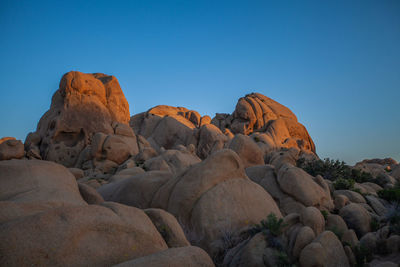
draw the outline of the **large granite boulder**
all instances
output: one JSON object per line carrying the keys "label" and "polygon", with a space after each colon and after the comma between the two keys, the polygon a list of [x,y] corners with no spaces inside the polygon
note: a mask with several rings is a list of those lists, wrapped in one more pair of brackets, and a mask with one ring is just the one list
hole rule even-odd
{"label": "large granite boulder", "polygon": [[116,203],[105,203],[101,205],[74,206],[70,205],[44,211],[31,216],[26,216],[16,220],[12,220],[1,224],[0,229],[1,249],[0,266],[110,266],[128,260],[141,257],[167,249],[167,245],[147,215],[141,210]]}
{"label": "large granite boulder", "polygon": [[18,160],[15,159],[6,161],[0,161],[0,201],[11,201],[17,203],[24,203],[46,205],[50,207],[56,207],[66,205],[86,205],[86,203],[82,198],[75,178],[69,170],[63,166],[49,161],[31,160]]}
{"label": "large granite boulder", "polygon": [[175,177],[164,184],[155,195],[151,206],[164,209],[173,214],[191,233],[195,237],[193,241],[212,254],[218,249],[213,244],[228,232],[234,232],[246,226],[257,223],[266,218],[271,213],[275,213],[278,217],[282,216],[274,200],[264,189],[247,178],[241,160],[235,152],[226,149],[214,153],[202,162],[195,165],[179,176]]}

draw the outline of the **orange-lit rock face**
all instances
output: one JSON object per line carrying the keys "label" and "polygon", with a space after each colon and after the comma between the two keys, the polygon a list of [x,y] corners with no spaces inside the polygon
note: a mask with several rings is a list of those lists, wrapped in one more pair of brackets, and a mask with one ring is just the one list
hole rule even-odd
{"label": "orange-lit rock face", "polygon": [[136,134],[142,135],[150,140],[155,147],[163,147],[166,149],[170,149],[180,145],[187,146],[197,144],[196,129],[203,125],[209,124],[211,120],[210,120],[209,116],[201,116],[198,112],[181,107],[175,107],[164,105],[160,105],[150,109],[146,112],[140,113],[131,117],[130,124]]}
{"label": "orange-lit rock face", "polygon": [[274,142],[276,147],[294,147],[315,152],[315,146],[305,127],[297,121],[297,117],[286,107],[271,99],[259,93],[253,93],[239,99],[235,109],[232,115],[226,114],[217,114],[212,123],[217,126],[223,131],[228,127],[234,134],[239,133],[249,135],[254,132],[265,132]]}
{"label": "orange-lit rock face", "polygon": [[116,122],[128,123],[130,118],[128,103],[115,77],[97,73],[93,74],[85,74],[80,72],[72,71],[64,75],[61,80],[59,88],[53,96],[50,109],[43,115],[38,124],[37,131],[41,138],[40,151],[43,159],[49,160],[61,163],[66,166],[73,166],[77,160],[79,154],[90,141],[93,134],[97,132],[108,134],[115,133],[111,123]]}

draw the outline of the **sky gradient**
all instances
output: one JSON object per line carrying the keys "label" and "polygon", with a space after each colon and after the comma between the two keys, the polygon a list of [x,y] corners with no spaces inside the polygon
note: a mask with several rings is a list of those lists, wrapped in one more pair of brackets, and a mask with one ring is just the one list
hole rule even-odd
{"label": "sky gradient", "polygon": [[290,108],[307,128],[316,145],[318,156],[344,160],[351,164],[366,158],[391,157],[400,161],[400,1],[341,0],[335,1],[94,1],[2,1],[0,3],[0,136],[12,136],[24,140],[28,132],[34,131],[40,118],[49,108],[52,94],[57,90],[60,78],[65,73],[72,70],[90,73],[99,72],[116,75],[130,105],[130,114],[135,114],[160,104],[185,107],[213,117],[217,113],[232,113],[239,98],[250,92],[259,92]]}

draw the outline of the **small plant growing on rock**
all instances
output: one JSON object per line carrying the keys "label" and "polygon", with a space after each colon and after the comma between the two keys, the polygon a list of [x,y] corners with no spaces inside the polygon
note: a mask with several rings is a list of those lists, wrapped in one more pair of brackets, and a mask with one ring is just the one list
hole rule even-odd
{"label": "small plant growing on rock", "polygon": [[286,252],[282,251],[277,251],[275,256],[276,260],[277,267],[294,267],[296,266],[292,264],[289,257]]}
{"label": "small plant growing on rock", "polygon": [[283,251],[283,247],[282,243],[278,237],[282,233],[282,229],[286,226],[283,222],[282,218],[278,219],[275,214],[271,213],[267,216],[267,220],[263,220],[258,224],[254,225],[249,231],[251,235],[255,235],[257,233],[262,232],[264,235],[267,241],[269,246],[273,248],[280,250],[278,251]]}
{"label": "small plant growing on rock", "polygon": [[274,213],[270,213],[267,217],[267,219],[260,222],[260,224],[257,224],[253,227],[251,231],[254,231],[254,233],[262,232],[265,236],[271,234],[276,237],[280,235],[282,231],[282,229],[285,225],[282,218],[278,219]]}

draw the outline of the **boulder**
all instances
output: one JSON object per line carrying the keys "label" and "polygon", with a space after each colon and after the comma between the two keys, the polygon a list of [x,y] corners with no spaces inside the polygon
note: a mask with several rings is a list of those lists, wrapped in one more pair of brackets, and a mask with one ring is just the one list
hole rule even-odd
{"label": "boulder", "polygon": [[336,233],[342,236],[348,229],[348,228],[345,222],[341,216],[334,214],[329,214],[327,217],[325,229]]}
{"label": "boulder", "polygon": [[259,165],[264,165],[263,153],[253,140],[249,137],[241,134],[237,134],[231,141],[229,145],[229,148],[236,152],[239,156],[241,159],[243,163],[245,168],[252,166]]}
{"label": "boulder", "polygon": [[311,266],[314,267],[325,267],[325,262],[328,260],[332,260],[327,258],[326,252],[323,246],[318,242],[313,242],[309,244],[301,251],[299,260],[300,266],[305,267]]}
{"label": "boulder", "polygon": [[190,246],[190,244],[186,238],[184,233],[181,227],[175,217],[169,213],[163,210],[159,209],[148,209],[144,210],[147,215],[152,221],[169,247],[177,247]]}
{"label": "boulder", "polygon": [[82,169],[76,168],[68,168],[69,171],[74,175],[77,180],[82,178],[84,177],[84,173]]}
{"label": "boulder", "polygon": [[366,201],[362,195],[356,192],[349,190],[335,190],[333,194],[334,198],[335,197],[339,195],[343,195],[346,196],[349,200],[350,202],[357,203],[366,203]]}
{"label": "boulder", "polygon": [[341,209],[340,208],[339,214],[344,220],[349,228],[354,230],[356,233],[358,237],[362,237],[366,233],[370,232],[371,228],[370,224],[371,222],[371,217],[367,210],[362,206],[358,204],[354,203],[350,203],[352,204],[347,205]]}
{"label": "boulder", "polygon": [[194,165],[180,175],[170,180],[159,189],[152,202],[152,207],[161,208],[171,213],[188,229],[194,234],[196,243],[209,252],[214,251],[211,243],[221,237],[227,231],[233,232],[248,225],[258,223],[272,212],[281,218],[281,213],[270,195],[258,185],[250,181],[245,174],[241,161],[237,154],[231,150],[225,149],[210,155],[206,160]]}
{"label": "boulder", "polygon": [[293,247],[292,252],[293,257],[297,258],[301,255],[300,254],[304,247],[311,243],[314,239],[315,238],[315,234],[313,230],[308,226],[303,226],[299,231],[296,237],[296,240]]}
{"label": "boulder", "polygon": [[6,201],[21,202],[25,203],[45,205],[56,207],[66,205],[86,205],[80,194],[75,178],[68,169],[61,165],[49,161],[31,160],[14,160],[0,161],[0,201]]}
{"label": "boulder", "polygon": [[198,267],[214,267],[214,264],[211,259],[205,251],[198,247],[192,246],[186,246],[188,247],[171,248],[163,251],[139,258],[121,263],[112,267],[146,267],[150,266],[155,267],[162,267],[166,266],[171,267],[179,267],[183,266]]}
{"label": "boulder", "polygon": [[343,233],[342,239],[341,239],[344,244],[347,244],[351,246],[352,247],[354,247],[358,245],[359,241],[355,232],[353,229],[349,229]]}
{"label": "boulder", "polygon": [[107,134],[114,134],[114,130],[112,126],[113,122],[118,122],[127,124],[129,121],[129,106],[119,85],[117,79],[113,76],[98,73],[92,74],[86,74],[76,71],[72,71],[64,75],[60,82],[59,88],[53,96],[50,109],[43,115],[38,124],[36,132],[40,137],[40,152],[43,159],[57,162],[69,167],[74,167],[82,150],[89,144],[92,137],[95,133],[99,132]]}
{"label": "boulder", "polygon": [[314,231],[315,235],[316,236],[323,232],[325,228],[325,221],[323,216],[319,210],[317,208],[313,207],[308,207],[300,211],[300,219],[302,223],[306,226],[308,226]]}
{"label": "boulder", "polygon": [[336,194],[338,195],[334,196],[334,205],[336,210],[339,210],[351,202],[349,200],[347,197],[347,196],[340,194]]}
{"label": "boulder", "polygon": [[313,177],[301,169],[289,164],[284,164],[280,169],[278,173],[277,180],[282,190],[289,195],[306,206],[314,206],[320,209],[326,209],[331,210],[333,207],[333,203],[329,194],[326,193],[323,188],[314,181]]}
{"label": "boulder", "polygon": [[78,183],[79,191],[83,199],[89,204],[100,204],[104,202],[104,200],[102,196],[92,187],[82,183]]}
{"label": "boulder", "polygon": [[281,211],[285,214],[289,214],[293,212],[298,212],[302,210],[305,206],[291,197],[287,194],[282,191],[276,179],[275,170],[274,165],[261,165],[257,166],[246,168],[246,173],[250,179],[263,187],[273,198],[277,203]]}
{"label": "boulder", "polygon": [[278,218],[282,217],[279,209],[270,195],[258,185],[250,181],[241,179],[231,179],[220,183],[203,194],[193,208],[190,224],[193,230],[199,238],[198,244],[207,251],[213,252],[219,249],[212,246],[212,241],[219,239],[227,232],[235,232],[244,227],[258,223],[262,220],[267,218],[270,213],[274,213]]}
{"label": "boulder", "polygon": [[[258,233],[253,237],[237,252],[229,263],[229,267],[250,266],[261,267],[265,266],[264,261],[265,251],[268,244],[265,237],[262,233]],[[228,266],[227,264],[223,266]]]}
{"label": "boulder", "polygon": [[350,266],[348,259],[341,243],[334,233],[330,231],[325,231],[318,236],[315,240],[304,248],[300,255],[300,266],[324,266],[328,267],[343,266],[343,267]]}
{"label": "boulder", "polygon": [[35,132],[29,132],[27,136],[24,143],[24,148],[26,152],[26,156],[30,159],[42,159],[40,154],[40,150],[39,148],[41,140],[41,138],[39,134]]}
{"label": "boulder", "polygon": [[123,179],[109,184],[104,185],[98,189],[98,191],[106,201],[112,201],[139,208],[144,209],[152,207],[151,203],[155,195],[162,186],[172,178],[171,172],[159,171],[150,171],[142,174],[139,174],[132,177]]}
{"label": "boulder", "polygon": [[150,159],[144,162],[144,168],[147,170],[157,170],[170,171],[172,174],[177,175],[184,171],[189,167],[202,161],[195,155],[186,151],[174,150],[166,150],[159,156]]}
{"label": "boulder", "polygon": [[223,149],[224,146],[228,139],[221,131],[219,128],[211,124],[206,124],[201,127],[199,133],[199,139],[197,149],[197,155],[202,159],[204,159],[209,155],[219,150]]}
{"label": "boulder", "polygon": [[378,216],[384,216],[386,213],[387,215],[387,208],[385,207],[385,203],[387,207],[387,203],[386,201],[379,198],[371,195],[367,195],[365,198],[367,199],[368,203],[373,209]]}
{"label": "boulder", "polygon": [[33,265],[42,266],[110,266],[131,259],[142,257],[168,248],[161,236],[145,213],[138,209],[114,203],[103,203],[102,205],[78,206],[68,205],[7,222],[1,225],[0,233],[2,257],[0,259],[0,266],[29,266]]}
{"label": "boulder", "polygon": [[377,237],[375,233],[369,232],[371,233],[368,233],[363,236],[362,237],[359,242],[360,242],[360,245],[372,252],[376,250],[377,245],[377,241],[378,241]]}
{"label": "boulder", "polygon": [[24,146],[20,140],[15,140],[15,138],[9,137],[5,137],[0,139],[0,160],[21,159],[25,154],[24,150]]}

